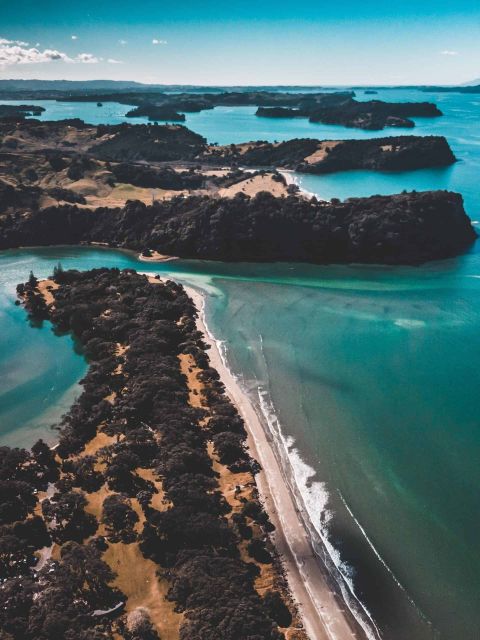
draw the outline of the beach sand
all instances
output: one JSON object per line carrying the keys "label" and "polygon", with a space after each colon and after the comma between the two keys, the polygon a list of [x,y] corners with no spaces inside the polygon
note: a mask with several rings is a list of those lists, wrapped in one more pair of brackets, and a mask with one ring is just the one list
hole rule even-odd
{"label": "beach sand", "polygon": [[276,529],[273,538],[284,567],[292,595],[299,606],[305,629],[311,640],[344,640],[354,638],[364,638],[363,633],[357,628],[344,602],[339,596],[319,558],[314,553],[304,524],[274,450],[273,445],[248,397],[225,364],[215,342],[206,325],[204,315],[204,298],[198,291],[190,287],[185,287],[199,311],[198,328],[205,336],[205,340],[211,347],[209,354],[211,364],[218,372],[226,388],[227,394],[237,407],[244,420],[248,434],[248,446],[252,456],[260,462],[263,470],[255,476],[262,501]]}
{"label": "beach sand", "polygon": [[151,256],[145,256],[141,254],[137,255],[138,260],[145,262],[165,262],[174,260],[179,259],[174,256],[170,256],[162,254],[157,251],[153,250],[151,252]]}

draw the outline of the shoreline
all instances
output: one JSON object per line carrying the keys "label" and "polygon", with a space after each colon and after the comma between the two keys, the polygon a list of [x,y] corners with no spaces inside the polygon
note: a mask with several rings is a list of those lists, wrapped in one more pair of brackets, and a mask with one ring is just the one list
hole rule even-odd
{"label": "shoreline", "polygon": [[314,550],[310,537],[310,532],[296,503],[295,496],[275,451],[274,446],[253,404],[224,362],[218,346],[205,321],[205,295],[191,286],[182,284],[198,309],[197,327],[204,335],[205,342],[211,347],[208,353],[213,368],[219,373],[227,394],[238,409],[244,420],[248,435],[247,442],[250,453],[260,464],[262,468],[255,478],[262,501],[276,529],[272,537],[286,572],[289,587],[310,640],[345,640],[353,638],[364,640],[367,636],[341,595],[339,586],[335,584],[326,567]]}
{"label": "shoreline", "polygon": [[308,191],[302,187],[299,183],[298,179],[294,175],[295,171],[291,169],[278,169],[278,172],[286,179],[287,186],[292,185],[296,186],[299,189],[298,194],[308,199],[316,198],[319,201],[328,202],[328,199],[326,199],[313,192]]}

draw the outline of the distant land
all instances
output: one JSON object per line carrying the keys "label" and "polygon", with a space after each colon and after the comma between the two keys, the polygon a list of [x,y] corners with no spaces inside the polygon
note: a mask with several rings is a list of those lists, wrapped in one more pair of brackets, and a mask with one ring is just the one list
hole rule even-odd
{"label": "distant land", "polygon": [[[0,91],[96,91],[100,89],[118,91],[124,90],[139,89],[145,90],[182,91],[221,92],[227,88],[231,90],[242,91],[263,90],[265,86],[238,86],[232,85],[226,86],[218,85],[214,86],[169,84],[149,84],[132,81],[100,80],[79,81],[65,80],[13,79],[2,79],[0,83]],[[323,88],[336,88],[319,85],[312,86],[294,85],[276,85],[268,88],[270,90],[283,90],[287,88],[294,90],[309,90]]]}
{"label": "distant land", "polygon": [[425,92],[437,92],[456,93],[473,94],[480,93],[480,80],[477,80],[478,84],[473,84],[458,86],[440,86],[422,87],[421,90]]}
{"label": "distant land", "polygon": [[321,89],[325,90],[344,89],[391,89],[395,88],[424,90],[429,91],[462,91],[480,87],[480,77],[460,85],[403,85],[399,87],[395,85],[274,85],[196,85],[143,83],[129,80],[55,80],[27,79],[0,79],[0,93],[6,91],[79,91],[83,92],[88,91],[109,90],[117,92],[135,89],[174,92],[221,92],[225,90],[243,91],[248,92],[268,89],[270,91],[309,91]]}

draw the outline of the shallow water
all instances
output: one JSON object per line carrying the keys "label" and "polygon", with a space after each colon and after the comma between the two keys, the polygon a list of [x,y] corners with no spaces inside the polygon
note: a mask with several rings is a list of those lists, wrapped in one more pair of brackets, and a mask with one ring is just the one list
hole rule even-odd
{"label": "shallow water", "polygon": [[[33,269],[37,276],[48,275],[59,258],[65,267],[121,266],[165,273],[208,290],[207,320],[214,334],[224,341],[230,365],[273,423],[278,417],[295,468],[302,498],[318,531],[329,537],[330,553],[386,637],[398,640],[432,638],[472,640],[478,638],[480,583],[478,532],[480,524],[480,430],[477,398],[480,381],[480,255],[476,246],[465,257],[415,268],[285,265],[229,265],[183,261],[157,265],[141,263],[127,253],[95,249],[61,248],[2,252],[0,256],[2,331],[0,338],[0,372],[10,375],[4,390],[28,398],[28,402],[6,404],[0,394],[0,418],[3,427],[5,413],[14,427],[4,431],[3,441],[25,444],[47,429],[45,421],[29,422],[29,418],[49,408],[52,421],[62,410],[58,403],[84,372],[84,361],[74,352],[71,339],[52,337],[48,324],[42,329],[29,329],[21,309],[13,306],[14,285]],[[305,188],[328,197],[385,193],[410,188],[451,188],[463,191],[471,218],[476,219],[480,203],[475,181],[479,161],[478,100],[473,96],[446,94],[439,101],[445,117],[419,121],[418,133],[444,133],[461,161],[450,169],[386,174],[363,172],[314,177]],[[273,136],[258,136],[259,119],[233,109],[231,125],[219,110],[194,115],[217,119],[220,142],[225,142],[230,125],[231,143],[240,130],[242,139]],[[298,135],[296,127],[308,127],[306,121],[268,121],[277,127],[276,139]],[[54,374],[42,371],[58,358],[58,394],[42,396]],[[329,126],[329,133],[318,133],[318,137],[368,137],[367,133]],[[389,91],[386,96],[437,101],[435,95]]]}

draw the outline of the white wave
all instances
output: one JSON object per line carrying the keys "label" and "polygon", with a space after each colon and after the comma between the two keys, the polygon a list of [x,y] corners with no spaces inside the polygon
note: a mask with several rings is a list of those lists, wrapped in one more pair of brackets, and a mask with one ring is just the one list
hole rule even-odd
{"label": "white wave", "polygon": [[377,558],[387,571],[399,588],[403,591],[410,602],[421,617],[427,620],[427,618],[410,596],[405,588],[384,560],[368,536],[365,530],[354,515],[341,493],[339,491],[339,495],[346,509],[354,521]]}
{"label": "white wave", "polygon": [[[371,614],[355,593],[353,582],[353,568],[342,560],[340,552],[331,542],[328,529],[328,525],[333,516],[328,506],[329,494],[325,483],[313,480],[316,474],[315,470],[303,460],[299,451],[294,447],[295,442],[293,438],[283,434],[278,418],[266,390],[259,385],[258,391],[259,402],[262,413],[270,431],[275,437],[274,441],[284,449],[280,453],[284,468],[288,465],[287,472],[287,480],[302,514],[312,540],[315,551],[321,558],[338,586],[345,602],[352,614],[364,631],[369,640],[378,640],[381,636]],[[315,539],[320,540],[321,544],[315,544]]]}
{"label": "white wave", "polygon": [[299,178],[293,171],[289,170],[278,171],[285,179],[288,185],[293,185],[297,186],[300,191],[305,195],[310,198],[310,199],[314,197],[321,200],[326,200],[319,194],[314,192],[308,191],[303,187],[301,182]]}
{"label": "white wave", "polygon": [[399,318],[394,321],[394,325],[407,329],[415,329],[422,328],[426,326],[426,321],[404,318]]}

